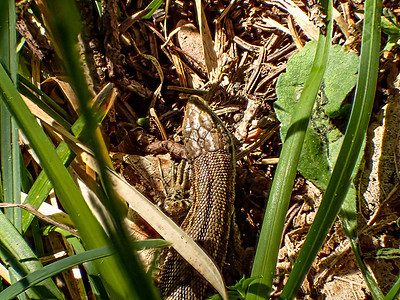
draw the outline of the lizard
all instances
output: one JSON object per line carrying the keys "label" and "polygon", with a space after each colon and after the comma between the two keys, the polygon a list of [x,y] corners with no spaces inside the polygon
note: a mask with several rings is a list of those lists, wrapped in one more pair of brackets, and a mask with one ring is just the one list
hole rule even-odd
{"label": "lizard", "polygon": [[[235,193],[234,189],[235,173],[235,149],[232,136],[218,117],[208,106],[206,102],[197,96],[191,96],[187,103],[182,128],[186,155],[192,170],[192,180],[191,195],[193,203],[181,226],[186,233],[191,237],[213,258],[217,265],[221,268],[226,256],[232,218],[233,217]],[[175,250],[170,249],[161,269],[159,286],[165,299],[203,299],[206,295],[207,283]]]}

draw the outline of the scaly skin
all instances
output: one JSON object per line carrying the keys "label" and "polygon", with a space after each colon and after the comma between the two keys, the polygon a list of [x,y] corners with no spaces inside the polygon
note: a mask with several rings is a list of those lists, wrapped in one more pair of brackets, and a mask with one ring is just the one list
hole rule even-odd
{"label": "scaly skin", "polygon": [[[235,151],[231,135],[220,120],[201,98],[193,96],[188,100],[183,125],[183,132],[186,154],[193,171],[191,195],[193,199],[193,204],[187,216],[181,226],[215,261],[220,268],[226,256],[231,221],[234,208]],[[171,249],[168,254],[161,271],[160,280],[160,286],[164,299],[203,299],[206,295],[207,283],[175,250]]]}

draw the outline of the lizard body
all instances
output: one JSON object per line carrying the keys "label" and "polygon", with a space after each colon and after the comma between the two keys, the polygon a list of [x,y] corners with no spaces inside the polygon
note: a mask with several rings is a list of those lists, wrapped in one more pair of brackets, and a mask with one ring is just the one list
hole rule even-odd
{"label": "lizard body", "polygon": [[[192,169],[192,181],[191,196],[193,200],[193,204],[182,224],[182,228],[214,259],[217,265],[221,268],[226,255],[232,216],[234,208],[235,152],[232,137],[221,121],[201,98],[193,96],[188,99],[183,124],[183,132],[186,154]],[[204,299],[208,283],[172,248],[168,253],[160,274],[160,286],[164,299]]]}

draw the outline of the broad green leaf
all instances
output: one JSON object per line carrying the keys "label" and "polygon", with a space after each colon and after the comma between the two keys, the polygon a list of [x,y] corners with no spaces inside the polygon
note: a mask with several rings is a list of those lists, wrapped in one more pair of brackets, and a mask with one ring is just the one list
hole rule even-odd
{"label": "broad green leaf", "polygon": [[[323,190],[325,190],[327,185],[341,145],[343,140],[343,132],[333,124],[330,118],[340,116],[344,110],[341,106],[347,95],[355,86],[358,67],[358,56],[354,53],[345,53],[339,45],[333,45],[330,50],[327,65],[327,69],[324,76],[322,89],[323,93],[316,103],[311,118],[310,126],[307,131],[298,169],[302,175],[311,181]],[[301,52],[294,54],[288,63],[287,71],[279,77],[276,88],[278,99],[274,104],[276,113],[278,118],[282,123],[281,132],[281,139],[284,140],[290,123],[291,114],[293,114],[295,105],[300,94],[304,87],[305,81],[311,70],[313,58],[315,54],[317,43],[313,41],[306,44]]]}

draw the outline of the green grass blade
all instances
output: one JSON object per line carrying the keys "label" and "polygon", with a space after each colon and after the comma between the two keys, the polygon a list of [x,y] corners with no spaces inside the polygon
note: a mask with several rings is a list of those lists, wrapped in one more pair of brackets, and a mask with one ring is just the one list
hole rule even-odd
{"label": "green grass blade", "polygon": [[[3,201],[7,203],[13,203],[14,201],[13,189],[12,158],[12,138],[11,121],[11,117],[5,105],[1,105],[1,161],[3,193]],[[6,216],[13,222],[14,217],[13,216],[14,209],[10,208],[5,210]]]}
{"label": "green grass blade", "polygon": [[32,176],[25,165],[22,157],[22,153],[20,151],[20,166],[21,182],[21,186],[22,192],[27,193],[32,185],[33,183],[33,178]]}
{"label": "green grass blade", "polygon": [[44,280],[49,278],[59,273],[69,269],[75,266],[91,260],[99,259],[113,254],[112,248],[108,247],[104,247],[91,250],[63,259],[48,265],[44,267],[37,271],[31,273],[26,276],[10,286],[0,293],[0,299],[12,299],[27,289],[32,287]]}
{"label": "green grass blade", "polygon": [[[39,89],[28,80],[21,75],[18,75],[18,88],[21,92],[25,90],[30,90],[34,92],[40,96],[42,100],[38,100],[38,105],[41,107],[39,104],[42,103],[45,108],[48,108],[58,115],[62,118],[65,119],[67,124],[72,123],[72,119],[70,115],[61,107],[50,97],[42,91]],[[64,128],[68,129],[67,127]]]}
{"label": "green grass blade", "polygon": [[42,231],[40,227],[39,220],[37,219],[35,219],[32,223],[31,229],[33,242],[34,247],[36,255],[39,257],[41,257],[45,256],[45,252],[43,242],[43,236]]}
{"label": "green grass blade", "polygon": [[[21,203],[21,161],[21,154],[19,144],[19,138],[18,127],[14,119],[15,118],[11,118],[12,146],[12,173],[13,181],[12,179],[13,185],[13,202],[19,204]],[[15,227],[20,231],[22,227],[22,213],[21,209],[17,208],[13,210],[13,222]]]}
{"label": "green grass blade", "polygon": [[[0,293],[0,299],[12,299],[22,292],[48,278],[75,266],[89,261],[98,259],[115,254],[113,247],[103,247],[86,251],[60,260],[44,267],[42,269],[29,274],[17,282]],[[142,241],[134,242],[134,247],[137,249],[160,247],[165,247],[170,244],[162,240],[148,240],[146,241]]]}
{"label": "green grass blade", "polygon": [[67,121],[59,114],[45,103],[38,98],[35,94],[24,85],[20,84],[18,84],[18,90],[25,96],[38,106],[41,109],[56,121],[63,127],[67,130],[69,131],[71,128],[71,124]]}
{"label": "green grass blade", "polygon": [[[18,129],[10,114],[5,106],[1,106],[1,161],[3,177],[3,181],[4,201],[10,203],[20,203],[20,192],[21,188],[20,177],[20,157],[18,139]],[[0,61],[8,71],[13,81],[16,82],[18,60],[16,52],[16,31],[15,26],[16,22],[16,18],[14,1],[6,0],[4,6],[5,11],[0,21],[0,36],[1,40],[0,49]],[[7,216],[19,230],[21,227],[21,210],[17,208],[12,208],[5,211]]]}
{"label": "green grass blade", "polygon": [[[26,275],[42,268],[42,265],[39,261],[36,255],[29,246],[16,229],[5,216],[4,214],[0,212],[0,251],[2,258],[8,265],[12,267],[11,272],[14,278],[18,280]],[[42,299],[51,298],[63,299],[63,296],[51,279],[48,279],[39,286],[35,287],[31,293]]]}
{"label": "green grass blade", "polygon": [[[31,188],[25,200],[25,204],[29,204],[38,209],[48,196],[53,187],[45,172],[42,171]],[[112,86],[110,83],[100,92],[92,109],[92,113],[99,122],[105,117],[105,111],[99,107],[103,101],[107,100],[108,95],[112,92]],[[66,143],[62,141],[57,148],[57,153],[64,165],[67,166],[71,163],[76,156],[70,149]],[[79,117],[72,127],[71,130],[73,134],[83,142],[87,142],[89,135],[85,127],[85,123],[83,117]],[[22,212],[22,232],[25,233],[32,221],[34,216],[24,209]]]}
{"label": "green grass blade", "polygon": [[[370,271],[365,262],[358,242],[357,221],[356,193],[356,190],[353,184],[350,187],[340,211],[339,215],[346,235],[349,240],[352,251],[356,259],[359,268],[362,273],[365,280],[374,299],[382,299],[383,294],[380,288],[373,275]],[[357,174],[358,168],[357,168],[353,174]]]}
{"label": "green grass blade", "polygon": [[[88,261],[83,264],[88,275],[90,284],[92,288],[94,294],[97,299],[107,300],[111,299],[108,296],[103,283],[100,276],[97,268],[93,261]],[[67,234],[60,230],[55,229],[59,232],[62,233],[73,248],[75,253],[77,254],[85,252],[84,248],[81,241],[77,237],[70,235],[68,232]]]}
{"label": "green grass blade", "polygon": [[18,60],[16,52],[16,29],[15,27],[16,21],[15,2],[11,0],[2,0],[3,4],[1,8],[4,10],[0,20],[0,37],[1,41],[0,46],[0,60],[4,67],[8,70],[12,80],[16,82],[17,71],[18,67]]}
{"label": "green grass blade", "polygon": [[285,139],[269,197],[255,257],[251,276],[256,278],[250,285],[246,299],[264,299],[268,297],[272,289],[272,283],[275,273],[277,258],[286,214],[289,203],[300,154],[305,134],[311,114],[323,77],[328,56],[332,26],[330,19],[332,3],[330,0],[326,7],[328,7],[326,36],[320,33],[316,54],[309,78],[307,80],[296,107],[293,111],[297,112],[292,117],[291,125]]}
{"label": "green grass blade", "polygon": [[69,75],[80,105],[81,112],[85,120],[88,131],[91,136],[89,143],[94,154],[100,169],[100,178],[104,187],[107,200],[103,203],[109,213],[106,225],[105,225],[111,241],[112,246],[116,248],[116,259],[119,260],[119,268],[110,273],[115,277],[117,272],[120,278],[118,279],[120,292],[129,293],[129,298],[152,299],[158,299],[159,295],[152,281],[146,274],[130,244],[125,242],[130,238],[127,234],[123,225],[123,219],[127,213],[127,206],[116,195],[112,185],[107,176],[106,167],[111,165],[107,150],[97,128],[98,124],[91,113],[90,104],[90,96],[77,51],[77,38],[80,32],[81,22],[74,1],[58,0],[54,1],[45,1],[49,12],[47,16],[49,28],[59,51],[59,55],[64,61],[65,67]]}
{"label": "green grass blade", "polygon": [[399,277],[388,293],[384,298],[384,300],[388,300],[399,299],[400,295],[400,277]]}
{"label": "green grass blade", "polygon": [[343,144],[322,202],[303,247],[290,275],[281,297],[285,299],[289,299],[293,298],[306,274],[311,266],[316,255],[323,243],[329,230],[333,223],[346,196],[350,183],[352,174],[358,158],[368,125],[375,95],[379,63],[380,39],[380,19],[382,3],[380,0],[366,0],[365,5],[365,13],[359,73],[358,82],[352,111]]}
{"label": "green grass blade", "polygon": [[143,19],[149,19],[153,14],[161,5],[164,1],[165,0],[154,0],[143,10],[147,10],[150,9],[150,12],[143,17]]}
{"label": "green grass blade", "polygon": [[[35,119],[26,106],[15,87],[2,66],[0,66],[0,90],[3,101],[18,123],[19,127],[24,133],[40,160],[41,165],[50,179],[63,206],[70,216],[86,245],[89,249],[101,247],[108,245],[109,241],[103,229],[88,207],[81,194],[65,167],[63,165],[55,150],[53,145],[37,123]],[[116,299],[129,299],[133,296],[129,292],[130,288],[125,283],[125,279],[121,277],[120,266],[115,257],[110,257],[97,263],[99,271],[100,271],[108,288],[108,292]]]}
{"label": "green grass blade", "polygon": [[[0,212],[0,242],[1,248],[0,254],[3,261],[6,262],[11,275],[12,280],[21,278],[21,277],[42,267],[36,256],[20,234],[21,226],[21,208],[6,209],[6,217],[3,213]],[[2,180],[5,202],[21,204],[21,154],[19,146],[19,136],[17,124],[2,100],[1,107],[1,150]],[[1,63],[8,71],[9,75],[5,74],[8,80],[16,82],[18,59],[16,51],[16,22],[15,1],[11,0],[7,0],[2,3],[3,14],[0,19],[0,59]],[[34,290],[28,292],[31,296],[38,295],[44,297],[48,296],[62,299],[62,295],[52,280],[47,280],[42,285]],[[12,222],[12,224],[8,222],[7,217]],[[5,95],[0,95],[1,99]]]}

